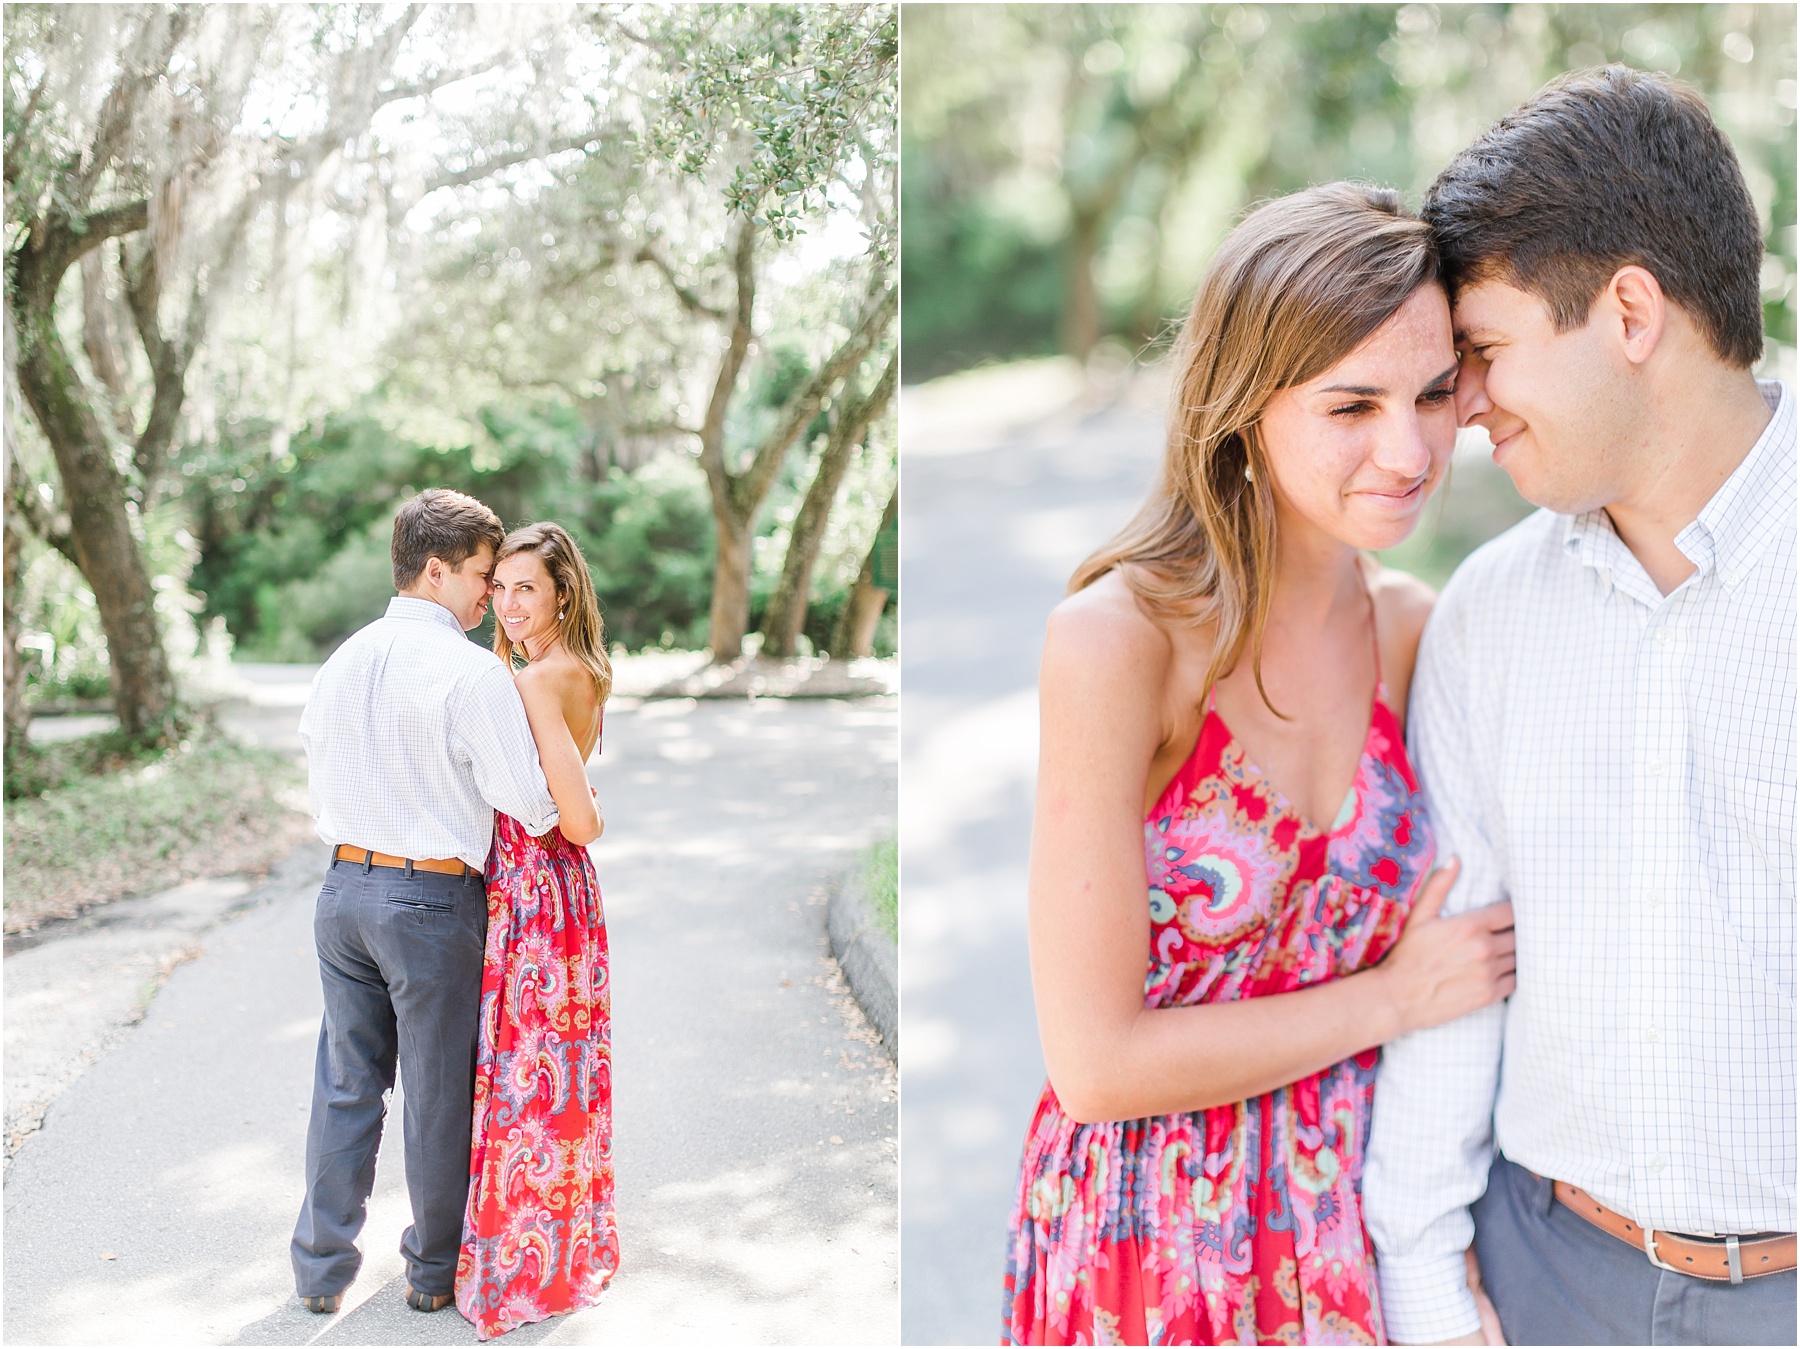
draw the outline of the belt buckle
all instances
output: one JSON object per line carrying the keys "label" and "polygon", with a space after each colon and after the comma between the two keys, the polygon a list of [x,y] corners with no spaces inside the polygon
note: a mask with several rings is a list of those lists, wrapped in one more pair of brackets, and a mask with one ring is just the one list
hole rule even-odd
{"label": "belt buckle", "polygon": [[1643,1248],[1647,1257],[1654,1266],[1670,1272],[1685,1273],[1663,1260],[1657,1252],[1655,1244],[1656,1233],[1655,1229],[1645,1227],[1644,1232],[1644,1243]]}
{"label": "belt buckle", "polygon": [[[1741,1263],[1740,1240],[1737,1235],[1729,1235],[1724,1238],[1723,1244],[1727,1259],[1729,1283],[1740,1286],[1744,1281]],[[1689,1274],[1690,1271],[1681,1270],[1665,1262],[1655,1250],[1656,1231],[1645,1227],[1644,1250],[1651,1263],[1659,1268],[1680,1274]]]}

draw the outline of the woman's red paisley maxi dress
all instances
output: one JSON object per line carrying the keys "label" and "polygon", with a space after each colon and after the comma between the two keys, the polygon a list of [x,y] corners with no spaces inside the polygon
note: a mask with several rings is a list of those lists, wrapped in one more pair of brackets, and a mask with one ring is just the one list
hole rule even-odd
{"label": "woman's red paisley maxi dress", "polygon": [[456,1304],[482,1339],[593,1304],[618,1267],[619,1251],[613,1212],[613,1187],[609,985],[606,931],[595,873],[586,849],[569,843],[556,828],[535,839],[513,817],[498,814],[487,879],[489,912],[475,1090],[470,1189],[456,1283]]}
{"label": "woman's red paisley maxi dress", "polygon": [[[1372,1250],[1360,1218],[1360,1181],[1378,1050],[1371,1049],[1265,1096],[1196,1112],[1086,1125],[1070,1120],[1047,1085],[1027,1137],[1009,1247],[1004,1344],[1360,1344],[1384,1340]],[[1227,1001],[1301,989],[1353,972],[1379,960],[1394,944],[1434,851],[1426,810],[1396,722],[1379,687],[1356,777],[1339,817],[1323,833],[1309,826],[1252,764],[1210,703],[1195,750],[1149,813],[1144,826],[1152,929],[1144,1003],[1154,1008]]]}

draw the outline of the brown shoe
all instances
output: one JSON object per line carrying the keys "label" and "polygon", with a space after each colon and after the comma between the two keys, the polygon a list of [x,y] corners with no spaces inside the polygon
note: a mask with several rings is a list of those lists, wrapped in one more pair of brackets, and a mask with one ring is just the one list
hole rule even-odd
{"label": "brown shoe", "polygon": [[342,1295],[333,1295],[300,1296],[300,1302],[308,1311],[317,1314],[335,1314],[342,1306]]}
{"label": "brown shoe", "polygon": [[454,1294],[430,1295],[418,1292],[408,1282],[405,1286],[405,1300],[408,1306],[418,1312],[434,1312],[452,1304],[454,1300]]}

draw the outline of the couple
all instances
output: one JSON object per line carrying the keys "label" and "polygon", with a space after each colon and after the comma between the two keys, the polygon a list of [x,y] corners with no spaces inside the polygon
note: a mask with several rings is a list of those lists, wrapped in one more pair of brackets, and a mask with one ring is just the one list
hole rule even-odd
{"label": "couple", "polygon": [[[1265,204],[1235,229],[1211,264],[1183,333],[1162,482],[1131,525],[1079,569],[1049,626],[1041,683],[1042,749],[1031,873],[1032,970],[1049,1080],[1026,1142],[1005,1282],[1006,1343],[1795,1343],[1793,918],[1795,422],[1792,391],[1751,375],[1762,348],[1759,220],[1730,147],[1698,96],[1665,78],[1612,67],[1564,76],[1496,125],[1438,176],[1416,221],[1389,191],[1336,183]],[[1482,426],[1521,494],[1544,509],[1469,558],[1441,596],[1365,556],[1404,540],[1444,475],[1458,426]]]}
{"label": "couple", "polygon": [[[594,589],[582,554],[561,526],[539,522],[506,534],[492,510],[460,492],[428,489],[399,508],[391,548],[396,590],[385,616],[352,635],[322,667],[301,721],[316,828],[333,850],[314,920],[324,999],[306,1156],[307,1192],[291,1245],[298,1295],[311,1312],[336,1313],[362,1261],[354,1241],[363,1224],[396,1061],[405,1090],[404,1149],[413,1223],[402,1238],[408,1305],[426,1313],[455,1302],[482,1339],[594,1303],[618,1266],[612,1205],[610,1024],[606,932],[594,869],[585,848],[604,827],[583,765],[598,743],[611,676]],[[493,654],[467,641],[493,599],[498,619]]]}

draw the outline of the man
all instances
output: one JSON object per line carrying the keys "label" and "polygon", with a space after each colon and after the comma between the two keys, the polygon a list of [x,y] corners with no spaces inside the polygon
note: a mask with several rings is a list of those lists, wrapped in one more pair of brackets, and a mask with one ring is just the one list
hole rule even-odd
{"label": "man", "polygon": [[301,720],[316,827],[333,852],[314,921],[325,1003],[307,1144],[307,1193],[291,1244],[297,1291],[310,1311],[336,1312],[362,1261],[354,1241],[365,1219],[385,1109],[397,1065],[405,1084],[404,1140],[413,1223],[402,1237],[409,1306],[432,1312],[452,1302],[469,1178],[474,1069],[487,911],[483,874],[497,808],[539,836],[558,822],[521,701],[506,668],[464,636],[486,612],[501,523],[485,505],[457,492],[430,489],[402,505],[395,520],[391,549],[396,590],[385,616],[354,634],[323,666]]}
{"label": "man", "polygon": [[1482,1342],[1463,1260],[1469,1242],[1510,1343],[1795,1344],[1794,741],[1795,419],[1792,392],[1751,376],[1762,349],[1759,220],[1729,145],[1697,95],[1665,78],[1614,67],[1563,77],[1495,126],[1438,176],[1423,211],[1441,242],[1460,355],[1459,416],[1488,432],[1496,460],[1542,511],[1472,555],[1447,586],[1425,633],[1410,705],[1414,754],[1440,833],[1440,857],[1462,859],[1448,912],[1510,899],[1517,931],[1517,990],[1508,1002],[1386,1047],[1363,1189],[1390,1338],[1399,1343]]}

